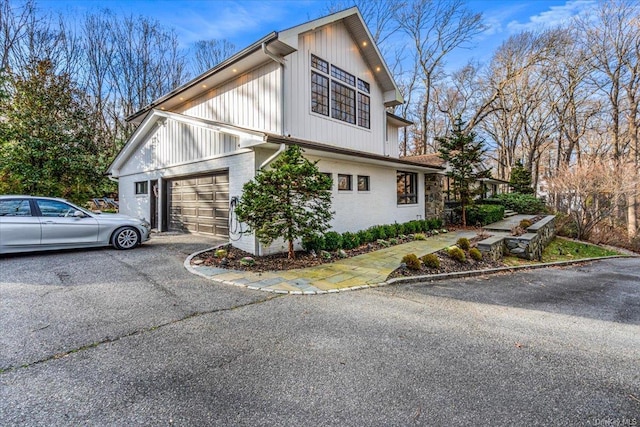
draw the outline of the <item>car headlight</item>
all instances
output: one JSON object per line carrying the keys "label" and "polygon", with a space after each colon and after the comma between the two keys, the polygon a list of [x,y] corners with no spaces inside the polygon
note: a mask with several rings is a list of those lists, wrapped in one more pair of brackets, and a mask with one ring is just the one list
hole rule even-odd
{"label": "car headlight", "polygon": [[142,227],[148,230],[152,227],[151,226],[150,223],[146,220],[144,219],[140,219],[140,223]]}

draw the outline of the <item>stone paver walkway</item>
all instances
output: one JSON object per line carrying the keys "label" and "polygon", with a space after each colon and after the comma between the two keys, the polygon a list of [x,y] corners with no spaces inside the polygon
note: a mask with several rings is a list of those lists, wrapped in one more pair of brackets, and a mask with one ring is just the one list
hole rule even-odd
{"label": "stone paver walkway", "polygon": [[341,260],[328,264],[303,269],[257,273],[202,266],[191,266],[191,259],[199,253],[196,253],[187,258],[184,265],[190,272],[223,284],[244,286],[251,289],[280,293],[303,294],[316,294],[331,293],[346,290],[353,290],[383,285],[389,274],[399,267],[403,256],[410,253],[414,253],[419,257],[428,253],[432,253],[454,244],[459,238],[464,237],[470,238],[475,237],[476,233],[471,231],[457,231],[429,237],[425,240],[411,242]]}

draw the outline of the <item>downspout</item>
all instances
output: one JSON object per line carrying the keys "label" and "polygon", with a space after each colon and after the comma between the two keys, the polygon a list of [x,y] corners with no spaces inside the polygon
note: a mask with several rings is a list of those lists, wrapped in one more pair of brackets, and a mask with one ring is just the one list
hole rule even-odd
{"label": "downspout", "polygon": [[280,64],[281,68],[281,79],[280,94],[281,116],[281,135],[285,136],[285,116],[284,112],[285,106],[284,107],[285,98],[284,94],[285,88],[284,69],[286,61],[283,57],[278,56],[269,50],[268,51],[266,41],[261,44],[263,53],[276,62]]}
{"label": "downspout", "polygon": [[[284,136],[284,125],[285,121],[284,116],[284,82],[285,84],[284,74],[285,59],[275,54],[267,49],[267,43],[263,42],[261,46],[264,54],[274,61],[280,64],[281,81],[280,92],[281,118],[281,122],[280,126],[282,135]],[[263,169],[276,159],[281,154],[285,151],[286,147],[285,143],[281,143],[277,151],[267,159],[259,166],[259,170]],[[256,246],[256,254],[260,253],[260,244],[256,238],[255,244]]]}
{"label": "downspout", "polygon": [[275,160],[278,156],[284,152],[286,148],[286,144],[282,143],[281,143],[277,151],[267,159],[259,166],[259,170],[263,169],[265,167]]}

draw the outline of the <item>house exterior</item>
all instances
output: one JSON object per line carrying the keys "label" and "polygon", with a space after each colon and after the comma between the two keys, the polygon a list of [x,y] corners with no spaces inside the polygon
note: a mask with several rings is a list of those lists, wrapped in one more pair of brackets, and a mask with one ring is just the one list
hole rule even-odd
{"label": "house exterior", "polygon": [[332,228],[339,232],[360,230],[373,225],[407,221],[425,217],[425,177],[443,170],[441,166],[399,158],[398,131],[410,123],[392,113],[393,108],[404,101],[357,8],[352,8],[279,32],[273,32],[200,76],[160,98],[128,118],[139,126],[109,168],[109,174],[119,182],[119,200],[121,213],[147,218],[159,231],[180,230],[228,237],[238,248],[254,254],[264,254],[280,250],[279,243],[264,248],[252,234],[242,233],[246,228],[234,218],[233,205],[242,194],[242,186],[254,177],[257,171],[268,166],[288,145],[296,144],[304,149],[305,157],[318,162],[319,169],[333,178],[332,208],[335,212]]}

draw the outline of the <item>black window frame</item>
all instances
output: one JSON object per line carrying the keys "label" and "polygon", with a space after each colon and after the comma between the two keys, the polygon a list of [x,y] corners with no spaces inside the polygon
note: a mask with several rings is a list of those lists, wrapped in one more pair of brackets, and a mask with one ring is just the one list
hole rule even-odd
{"label": "black window frame", "polygon": [[[358,175],[357,178],[357,183],[358,191],[364,192],[369,191],[370,191],[370,176],[362,175]],[[361,189],[361,183],[363,184]]]}
{"label": "black window frame", "polygon": [[370,87],[369,83],[315,55],[311,53],[311,111],[325,116],[367,129],[371,129],[371,110]]}
{"label": "black window frame", "polygon": [[311,95],[312,111],[329,117],[330,106],[329,101],[330,96],[329,91],[329,83],[330,79],[326,76],[318,72],[312,71],[311,90]]}
{"label": "black window frame", "polygon": [[138,196],[147,195],[149,194],[148,187],[148,181],[137,181],[134,183],[134,187],[135,195]]}
{"label": "black window frame", "polygon": [[332,79],[331,84],[331,117],[352,124],[356,124],[356,103],[355,96],[356,92],[353,88]]}
{"label": "black window frame", "polygon": [[[353,189],[353,179],[352,175],[346,174],[338,174],[338,190],[341,191],[352,191]],[[346,188],[342,188],[343,179],[345,179],[346,185],[347,183]]]}
{"label": "black window frame", "polygon": [[414,172],[402,171],[397,171],[397,205],[403,205],[418,204],[418,174]]}

